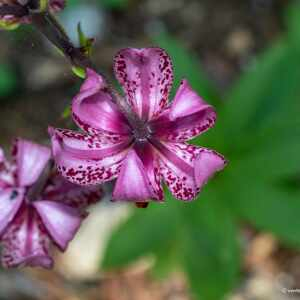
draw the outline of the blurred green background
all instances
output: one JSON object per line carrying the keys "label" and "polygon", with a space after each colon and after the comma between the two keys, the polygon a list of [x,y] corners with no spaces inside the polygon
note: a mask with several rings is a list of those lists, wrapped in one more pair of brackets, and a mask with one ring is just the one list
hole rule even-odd
{"label": "blurred green background", "polygon": [[[118,226],[113,226],[102,243],[105,250],[97,261],[96,274],[117,274],[141,261],[149,262],[149,277],[156,282],[164,282],[174,273],[180,273],[186,289],[185,295],[127,297],[125,292],[118,296],[89,296],[83,299],[146,299],[253,300],[300,299],[300,259],[300,30],[300,5],[298,1],[247,0],[243,1],[233,0],[221,1],[213,0],[101,0],[95,1],[69,0],[67,8],[59,17],[72,37],[76,40],[76,24],[80,21],[86,34],[97,38],[92,57],[96,65],[113,81],[112,60],[118,49],[125,47],[143,47],[158,45],[166,49],[173,59],[176,77],[175,88],[182,77],[186,78],[205,100],[215,105],[218,113],[217,125],[192,143],[215,149],[229,159],[229,165],[206,185],[196,201],[192,203],[183,203],[176,200],[166,191],[166,203],[162,205],[151,204],[146,210],[130,208]],[[13,32],[0,32],[0,114],[1,144],[7,148],[11,139],[17,135],[47,142],[47,124],[58,125],[62,123],[61,115],[78,88],[80,81],[72,75],[67,62],[28,25]],[[109,217],[112,207],[106,203],[105,210]],[[62,276],[69,278],[67,272],[56,270]],[[9,299],[0,293],[0,299]],[[12,276],[6,272],[0,276]]]}

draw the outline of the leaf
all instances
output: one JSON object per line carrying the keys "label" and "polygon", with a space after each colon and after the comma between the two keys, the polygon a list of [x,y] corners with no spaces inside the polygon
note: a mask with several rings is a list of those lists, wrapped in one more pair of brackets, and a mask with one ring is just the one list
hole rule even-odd
{"label": "leaf", "polygon": [[273,117],[281,111],[286,112],[292,104],[300,96],[300,88],[299,84],[300,76],[300,70],[297,65],[299,55],[284,40],[276,44],[264,54],[258,58],[251,71],[247,72],[236,84],[227,97],[226,103],[220,117],[223,127],[225,127],[226,135],[231,136],[230,142],[233,147],[237,147],[242,134],[245,139],[246,132],[252,133],[260,128],[268,118]]}
{"label": "leaf", "polygon": [[118,9],[118,10],[126,8],[128,5],[128,0],[99,0],[100,3],[106,7],[110,9]]}
{"label": "leaf", "polygon": [[72,72],[78,77],[81,79],[85,79],[86,77],[86,73],[85,69],[84,69],[81,67],[73,66],[72,68]]}
{"label": "leaf", "polygon": [[300,247],[300,220],[299,216],[300,212],[300,190],[289,189],[269,184],[262,182],[258,179],[248,178],[246,179],[238,174],[236,174],[230,178],[228,176],[227,187],[227,198],[231,200],[233,205],[240,215],[240,217],[255,225],[259,229],[271,232],[288,245],[295,247]]}
{"label": "leaf", "polygon": [[81,24],[79,21],[77,28],[78,38],[80,46],[80,50],[88,57],[90,57],[91,56],[93,44],[95,40],[93,39],[95,38],[90,38],[85,35],[82,29]]}
{"label": "leaf", "polygon": [[211,185],[202,197],[189,208],[189,212],[186,216],[186,229],[185,238],[182,242],[184,249],[184,267],[188,275],[192,289],[197,299],[202,300],[210,300],[223,299],[225,294],[229,292],[237,283],[239,275],[240,261],[240,249],[238,239],[238,234],[237,225],[233,216],[228,209],[223,197],[215,185],[214,190]]}
{"label": "leaf", "polygon": [[174,65],[175,77],[175,87],[179,86],[180,81],[184,78],[188,79],[192,87],[208,102],[214,104],[218,104],[220,99],[219,98],[217,89],[214,86],[208,79],[198,59],[192,54],[183,47],[181,46],[180,42],[174,39],[166,33],[161,33],[152,37],[153,41],[158,45],[166,50],[170,55]]}
{"label": "leaf", "polygon": [[285,14],[286,18],[286,22],[288,26],[288,37],[293,45],[300,50],[300,7],[299,3],[295,2],[290,5],[289,6]]}
{"label": "leaf", "polygon": [[281,179],[293,176],[299,173],[300,169],[300,121],[297,127],[292,127],[282,131],[279,127],[277,131],[270,130],[270,132],[266,131],[254,140],[255,144],[252,145],[252,150],[248,150],[249,154],[245,155],[245,154],[235,158],[232,162],[232,166],[228,166],[237,174],[241,174],[249,179],[249,177],[258,178],[262,181],[277,182]]}
{"label": "leaf", "polygon": [[17,80],[16,75],[14,71],[11,66],[7,65],[2,63],[1,65],[0,63],[0,97],[4,97],[9,95],[16,89],[17,85]]}
{"label": "leaf", "polygon": [[122,267],[145,255],[153,254],[158,249],[170,243],[175,239],[179,221],[177,211],[171,207],[173,206],[152,203],[147,209],[136,209],[133,215],[113,233],[107,247],[103,264],[104,268]]}

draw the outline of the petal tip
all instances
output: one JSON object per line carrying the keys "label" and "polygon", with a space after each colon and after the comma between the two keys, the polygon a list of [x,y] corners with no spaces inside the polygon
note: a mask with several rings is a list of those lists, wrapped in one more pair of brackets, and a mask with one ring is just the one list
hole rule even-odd
{"label": "petal tip", "polygon": [[195,178],[197,186],[201,189],[202,186],[206,184],[209,179],[213,177],[215,173],[220,171],[224,169],[228,162],[222,155],[212,150],[210,150],[204,149],[196,159],[195,164]]}

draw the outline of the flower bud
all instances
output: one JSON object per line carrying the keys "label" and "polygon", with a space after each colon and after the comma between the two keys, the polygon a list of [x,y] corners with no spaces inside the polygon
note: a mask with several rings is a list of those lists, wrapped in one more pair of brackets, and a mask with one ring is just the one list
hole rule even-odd
{"label": "flower bud", "polygon": [[0,0],[0,28],[8,30],[14,29],[18,27],[18,25],[23,24],[30,23],[32,14],[41,13],[48,10],[48,8],[50,12],[57,12],[63,9],[65,5],[65,0],[35,0],[37,1],[31,0]]}

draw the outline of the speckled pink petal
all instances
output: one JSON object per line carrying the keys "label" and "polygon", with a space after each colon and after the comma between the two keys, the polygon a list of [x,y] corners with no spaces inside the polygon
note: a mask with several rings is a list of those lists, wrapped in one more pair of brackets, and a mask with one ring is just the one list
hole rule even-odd
{"label": "speckled pink petal", "polygon": [[19,210],[20,207],[23,201],[24,191],[22,188],[8,188],[0,190],[0,236],[1,236],[8,225],[14,218]]}
{"label": "speckled pink petal", "polygon": [[14,186],[15,186],[16,179],[15,178],[15,166],[10,164],[6,161],[1,165],[0,166],[0,189],[8,188]]}
{"label": "speckled pink petal", "polygon": [[102,192],[102,188],[96,185],[94,186],[86,186],[84,187],[77,185],[71,183],[58,174],[57,174],[49,181],[45,190],[42,196],[43,199],[47,199],[52,201],[56,201],[78,209],[85,217],[86,213],[85,209],[90,205],[94,204],[101,200],[103,191]]}
{"label": "speckled pink petal", "polygon": [[164,112],[162,116],[153,122],[152,127],[157,137],[163,139],[175,142],[184,142],[204,132],[215,125],[216,115],[214,108],[203,101],[201,97],[198,96],[196,92],[192,90],[187,81],[183,80],[170,107]]}
{"label": "speckled pink petal", "polygon": [[33,184],[37,180],[44,169],[46,165],[49,161],[51,156],[51,152],[49,148],[31,142],[23,139],[18,139],[15,144],[15,146],[13,151],[13,155],[15,158],[17,166],[17,177],[19,186],[28,186]]}
{"label": "speckled pink petal", "polygon": [[5,155],[3,150],[0,146],[0,167],[1,169],[1,164],[3,164],[5,160]]}
{"label": "speckled pink petal", "polygon": [[194,164],[196,157],[200,154],[201,149],[194,146],[182,143],[164,143],[157,141],[153,140],[152,142],[157,151],[160,158],[160,171],[163,177],[165,182],[174,196],[179,199],[187,201],[192,200],[195,198],[199,190],[195,178]]}
{"label": "speckled pink petal", "polygon": [[1,243],[2,245],[2,258],[1,256],[2,265],[7,268],[29,266],[34,267],[38,266],[46,268],[51,268],[53,265],[53,261],[49,253],[50,240],[44,227],[33,208],[27,208],[23,207],[21,212],[7,229],[2,237]]}
{"label": "speckled pink petal", "polygon": [[33,204],[42,220],[45,227],[48,231],[52,238],[61,250],[65,251],[67,247],[69,242],[73,239],[81,224],[82,220],[81,216],[78,210],[69,206],[57,202],[51,201],[37,201],[33,203]]}
{"label": "speckled pink petal", "polygon": [[151,199],[156,198],[150,181],[148,177],[145,169],[141,160],[133,149],[131,149],[128,154],[122,165],[121,170],[116,182],[113,193],[113,200],[118,201],[148,202]]}
{"label": "speckled pink petal", "polygon": [[201,148],[200,152],[195,161],[195,177],[197,185],[200,189],[217,171],[220,171],[226,166],[227,162],[223,156],[212,150]]}
{"label": "speckled pink petal", "polygon": [[64,9],[64,8],[66,4],[66,0],[50,0],[49,3],[50,8],[51,12],[55,12],[54,13],[58,12],[63,9]]}
{"label": "speckled pink petal", "polygon": [[113,179],[118,175],[122,161],[126,155],[131,141],[125,141],[118,144],[110,144],[99,141],[97,137],[92,137],[88,135],[70,131],[50,128],[49,132],[51,136],[53,156],[59,171],[66,179],[73,183],[81,185],[88,185],[99,184]]}
{"label": "speckled pink petal", "polygon": [[106,84],[103,78],[92,70],[88,69],[87,72],[87,78],[83,84],[79,93],[73,100],[72,107],[73,118],[77,125],[87,132],[94,135],[102,136],[102,139],[108,139],[112,141],[118,141],[120,140],[129,133],[129,128],[124,117],[113,102],[112,94],[110,93]]}
{"label": "speckled pink petal", "polygon": [[0,189],[6,188],[12,186],[14,183],[13,173],[11,172],[9,163],[7,161],[3,150],[0,146]]}
{"label": "speckled pink petal", "polygon": [[149,143],[144,143],[146,144],[141,144],[133,148],[135,149],[135,150],[142,162],[149,180],[156,196],[155,199],[159,201],[163,201],[164,197],[163,190],[161,182],[162,180],[161,175],[159,171],[159,160],[153,148]]}
{"label": "speckled pink petal", "polygon": [[114,68],[116,77],[123,87],[128,101],[139,116],[145,120],[149,120],[158,116],[167,104],[170,90],[172,86],[173,78],[173,74],[172,63],[168,55],[163,49],[157,48],[146,48],[142,49],[128,48],[120,51],[115,58]]}

